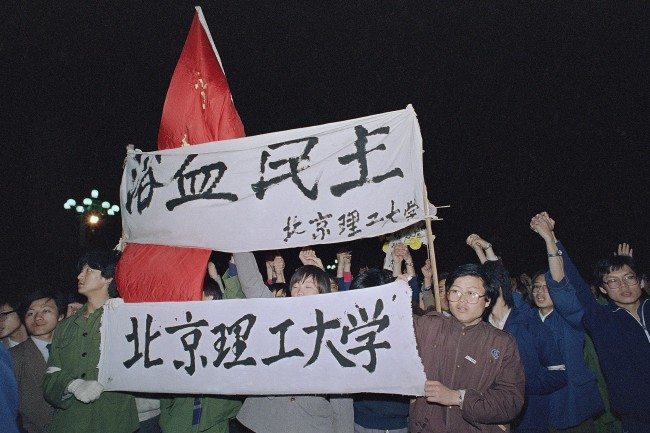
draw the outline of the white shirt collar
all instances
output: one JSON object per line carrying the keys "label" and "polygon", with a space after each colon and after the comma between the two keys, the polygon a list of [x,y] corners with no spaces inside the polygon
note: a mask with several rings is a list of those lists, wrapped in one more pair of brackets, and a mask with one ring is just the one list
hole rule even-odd
{"label": "white shirt collar", "polygon": [[50,343],[31,336],[32,337],[30,337],[43,356],[43,357],[47,363],[49,356],[49,351],[47,347]]}
{"label": "white shirt collar", "polygon": [[546,315],[542,314],[541,310],[538,309],[538,313],[540,318],[543,323],[547,317],[555,310],[553,309],[548,313]]}
{"label": "white shirt collar", "polygon": [[512,310],[511,308],[508,308],[506,312],[503,316],[500,321],[497,322],[492,313],[491,312],[488,318],[489,322],[490,323],[495,327],[499,329],[503,330],[504,327],[506,322],[509,315]]}

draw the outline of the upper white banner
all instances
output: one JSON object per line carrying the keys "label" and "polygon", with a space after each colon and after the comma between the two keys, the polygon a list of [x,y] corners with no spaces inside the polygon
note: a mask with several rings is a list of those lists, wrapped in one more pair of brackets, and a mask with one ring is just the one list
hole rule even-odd
{"label": "upper white banner", "polygon": [[367,392],[412,395],[423,395],[426,375],[416,347],[411,309],[411,291],[407,283],[398,281],[387,285],[361,290],[301,297],[189,302],[124,303],[117,299],[109,301],[104,309],[101,328],[101,354],[99,366],[99,380],[105,389],[138,392],[208,394],[252,394],[256,395],[341,394]]}
{"label": "upper white banner", "polygon": [[122,223],[129,242],[195,247],[231,252],[279,249],[323,243],[336,243],[394,232],[423,219],[425,215],[423,193],[422,140],[416,115],[410,104],[406,109],[342,122],[154,152],[128,151],[121,187]]}

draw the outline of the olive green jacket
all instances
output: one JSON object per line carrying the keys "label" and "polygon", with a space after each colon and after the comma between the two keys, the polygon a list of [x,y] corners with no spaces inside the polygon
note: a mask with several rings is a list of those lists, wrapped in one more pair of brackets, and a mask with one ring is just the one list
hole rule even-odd
{"label": "olive green jacket", "polygon": [[192,425],[194,396],[179,396],[172,398],[165,398],[161,399],[161,411],[159,424],[163,433],[228,433],[229,420],[236,416],[242,404],[240,400],[233,398],[219,398],[216,396],[203,396],[200,398],[201,404],[201,417],[198,425]]}
{"label": "olive green jacket", "polygon": [[131,395],[117,392],[103,392],[97,401],[90,403],[82,403],[67,391],[67,387],[74,379],[97,380],[100,351],[100,327],[103,308],[96,309],[86,320],[83,316],[87,309],[85,304],[79,311],[59,324],[55,330],[45,376],[43,382],[44,397],[55,409],[52,433],[92,433],[97,432],[130,433],[138,429],[138,417],[134,399]]}

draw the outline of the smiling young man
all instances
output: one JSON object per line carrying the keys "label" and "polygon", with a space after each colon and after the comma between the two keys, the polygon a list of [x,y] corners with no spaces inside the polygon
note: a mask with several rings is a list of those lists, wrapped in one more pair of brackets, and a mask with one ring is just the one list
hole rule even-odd
{"label": "smiling young man", "polygon": [[524,404],[524,373],[514,337],[481,320],[485,311],[499,297],[498,287],[492,283],[482,266],[469,264],[458,268],[447,277],[446,292],[452,317],[446,317],[438,313],[414,318],[415,333],[419,352],[423,362],[427,379],[425,383],[425,397],[419,397],[411,404],[410,417],[410,431],[414,433],[430,433],[443,431],[466,432],[497,432],[510,431],[509,423],[517,416]]}
{"label": "smiling young man", "polygon": [[41,383],[45,374],[46,366],[49,356],[49,349],[56,326],[63,319],[65,305],[58,295],[42,290],[36,290],[25,296],[22,303],[23,307],[21,314],[26,328],[30,336],[26,341],[10,349],[14,364],[15,375],[19,390],[20,400],[19,411],[23,430],[32,433],[46,433],[50,431],[53,416],[54,408],[45,401],[41,387]]}

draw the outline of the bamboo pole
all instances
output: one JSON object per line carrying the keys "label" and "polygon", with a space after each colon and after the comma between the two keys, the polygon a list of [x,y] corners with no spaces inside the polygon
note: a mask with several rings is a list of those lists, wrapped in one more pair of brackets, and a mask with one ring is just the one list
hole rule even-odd
{"label": "bamboo pole", "polygon": [[428,253],[432,269],[432,289],[434,293],[434,297],[436,306],[436,311],[441,313],[441,306],[440,297],[438,289],[438,276],[436,260],[434,248],[431,220],[427,190],[426,186],[423,181],[423,194],[425,210],[425,220],[427,239]]}

